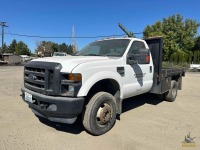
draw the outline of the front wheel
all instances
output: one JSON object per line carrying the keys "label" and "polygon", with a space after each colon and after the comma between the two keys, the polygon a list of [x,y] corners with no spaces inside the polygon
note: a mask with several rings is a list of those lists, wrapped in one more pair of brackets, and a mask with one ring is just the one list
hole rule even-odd
{"label": "front wheel", "polygon": [[115,98],[111,94],[104,92],[99,92],[92,97],[86,107],[83,118],[83,125],[88,132],[94,135],[100,135],[105,133],[110,130],[113,126],[116,120],[116,105]]}

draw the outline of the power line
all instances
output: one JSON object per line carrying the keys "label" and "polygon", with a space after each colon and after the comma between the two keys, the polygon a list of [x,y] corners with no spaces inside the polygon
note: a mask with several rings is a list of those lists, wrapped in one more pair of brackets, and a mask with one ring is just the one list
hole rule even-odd
{"label": "power line", "polygon": [[[48,36],[34,35],[19,34],[15,33],[6,33],[8,32],[4,33],[8,35],[18,36],[32,38],[72,38],[71,36]],[[98,38],[109,37],[119,36],[123,36],[127,34],[119,34],[117,35],[104,35],[90,36],[78,36],[73,38]],[[143,34],[143,32],[139,32],[137,33],[133,33],[136,34]]]}

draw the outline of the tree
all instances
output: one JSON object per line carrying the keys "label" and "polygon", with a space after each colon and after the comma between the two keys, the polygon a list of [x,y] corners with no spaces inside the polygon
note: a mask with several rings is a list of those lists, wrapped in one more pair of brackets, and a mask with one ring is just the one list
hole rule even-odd
{"label": "tree", "polygon": [[35,51],[38,56],[50,56],[55,52],[66,52],[68,54],[73,54],[72,46],[70,45],[66,45],[65,43],[59,44],[52,42],[48,41],[47,43],[47,41],[43,41],[41,42],[37,41],[36,43],[37,47]]}
{"label": "tree", "polygon": [[42,57],[46,56],[44,57],[48,56],[51,56],[53,54],[54,50],[52,47],[53,45],[53,43],[49,41],[45,42],[47,41],[41,41],[43,42],[38,42],[36,43],[37,47],[35,51],[36,52],[38,56],[42,56]]}
{"label": "tree", "polygon": [[66,52],[67,54],[68,46],[64,43],[63,43],[59,45],[59,48],[60,52]]}
{"label": "tree", "polygon": [[72,55],[73,54],[73,50],[72,45],[69,45],[67,50],[67,54],[68,54]]}
{"label": "tree", "polygon": [[17,40],[16,42],[15,38],[11,43],[8,48],[9,53],[16,53]]}
{"label": "tree", "polygon": [[174,15],[167,18],[163,18],[163,20],[162,21],[158,21],[154,24],[151,26],[148,25],[144,30],[144,37],[161,36],[163,37],[164,41],[163,45],[165,51],[164,60],[168,61],[170,59],[171,55],[175,55],[174,54],[181,56],[181,60],[182,58],[182,56],[186,56],[193,48],[195,44],[195,38],[197,34],[197,30],[200,25],[197,21],[189,19],[185,19],[185,21],[182,16],[178,14],[176,15]]}
{"label": "tree", "polygon": [[2,46],[1,48],[1,49],[0,49],[2,53],[9,53],[8,48],[5,42],[3,46],[3,52],[2,50]]}
{"label": "tree", "polygon": [[196,50],[200,50],[200,36],[199,36],[197,37],[196,37],[194,42],[195,42],[193,49],[195,51]]}
{"label": "tree", "polygon": [[21,55],[30,55],[31,53],[31,52],[28,47],[24,42],[20,41],[19,41],[16,46],[16,54]]}
{"label": "tree", "polygon": [[60,50],[59,45],[56,43],[51,42],[52,43],[51,46],[52,50],[53,48],[53,52],[59,52]]}

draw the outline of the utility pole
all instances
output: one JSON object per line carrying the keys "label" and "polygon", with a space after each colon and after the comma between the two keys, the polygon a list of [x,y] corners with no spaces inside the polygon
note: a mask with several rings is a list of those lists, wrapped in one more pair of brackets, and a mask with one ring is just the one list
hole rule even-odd
{"label": "utility pole", "polygon": [[2,27],[2,48],[1,53],[3,56],[4,48],[4,27],[9,27],[5,25],[7,23],[5,22],[0,22],[0,24]]}
{"label": "utility pole", "polygon": [[74,55],[77,51],[77,47],[75,37],[75,31],[74,26],[73,24],[72,31],[72,47],[73,53]]}

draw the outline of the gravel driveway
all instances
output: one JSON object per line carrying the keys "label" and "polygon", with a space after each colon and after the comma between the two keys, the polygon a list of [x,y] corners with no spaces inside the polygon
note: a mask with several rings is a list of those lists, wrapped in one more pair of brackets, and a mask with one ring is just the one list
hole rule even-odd
{"label": "gravel driveway", "polygon": [[194,141],[196,145],[193,149],[200,149],[200,73],[187,73],[185,78],[183,78],[183,90],[178,92],[178,96],[175,102],[172,103],[158,100],[155,96],[147,94],[128,99],[123,101],[123,113],[120,117],[120,120],[117,120],[115,126],[107,133],[101,136],[93,136],[85,132],[80,119],[74,125],[68,125],[56,123],[53,123],[44,119],[40,119],[34,116],[34,115],[28,107],[26,103],[23,102],[20,96],[20,88],[22,84],[23,76],[23,67],[6,67],[0,66],[0,150],[24,150],[29,149],[68,150],[86,150],[90,149],[95,150],[124,150],[163,150],[167,149],[171,150],[186,149],[191,149],[182,147],[182,143],[186,135],[190,132],[191,137],[196,137]]}

